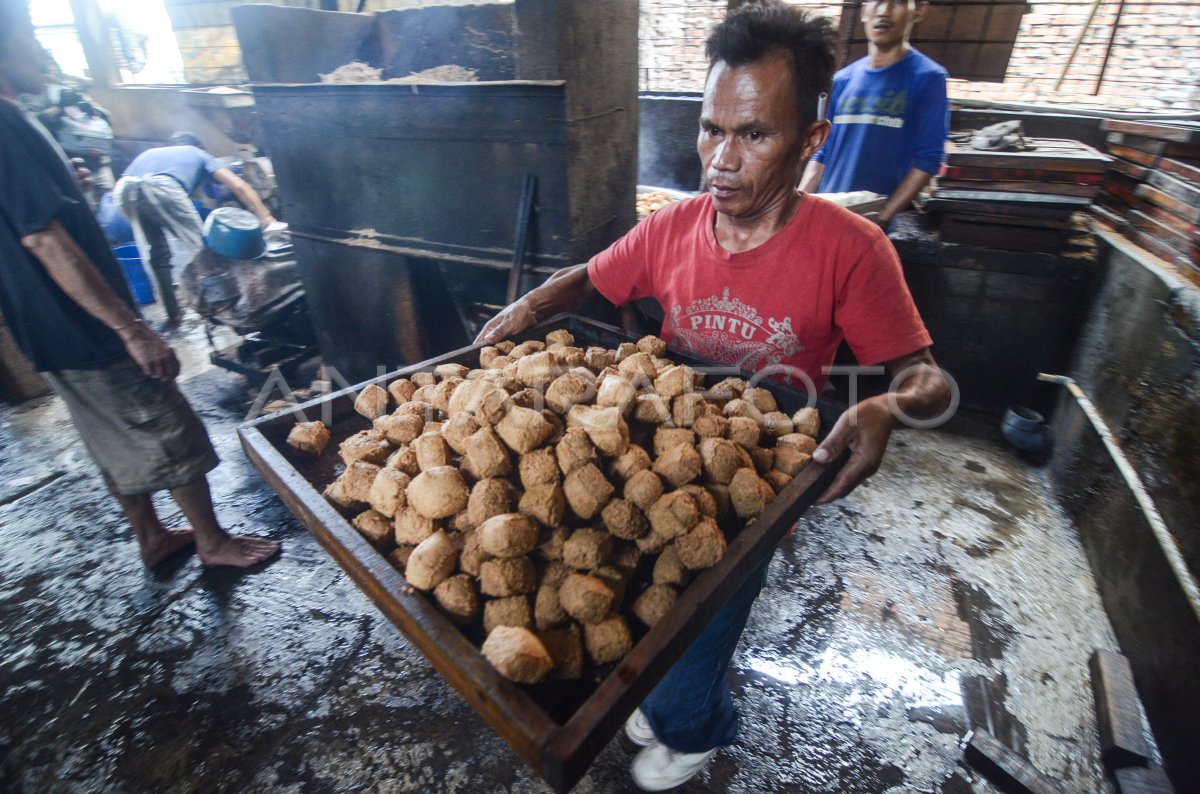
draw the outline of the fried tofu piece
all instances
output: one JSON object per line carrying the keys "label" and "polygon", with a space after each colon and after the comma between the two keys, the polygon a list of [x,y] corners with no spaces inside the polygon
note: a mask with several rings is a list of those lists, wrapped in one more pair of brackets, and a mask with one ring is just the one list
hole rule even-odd
{"label": "fried tofu piece", "polygon": [[483,622],[485,632],[490,635],[500,627],[515,627],[529,630],[533,629],[533,617],[528,596],[524,594],[488,600],[484,603]]}
{"label": "fried tofu piece", "polygon": [[381,416],[374,420],[373,428],[384,436],[388,442],[398,447],[410,443],[422,434],[425,423],[423,417],[412,413],[394,413]]}
{"label": "fried tofu piece", "polygon": [[702,517],[716,518],[717,514],[717,505],[715,500],[711,493],[703,486],[696,484],[690,484],[679,487],[678,491],[692,496],[696,503]]}
{"label": "fried tofu piece", "polygon": [[520,512],[533,518],[542,525],[548,527],[554,527],[560,524],[564,518],[566,507],[566,498],[563,488],[556,482],[535,485],[527,489],[520,499],[518,506]]}
{"label": "fried tofu piece", "polygon": [[727,434],[728,420],[720,413],[716,413],[707,410],[712,405],[707,403],[705,412],[697,416],[690,427],[701,438],[722,438]]}
{"label": "fried tofu piece", "polygon": [[656,559],[652,573],[652,582],[657,585],[670,585],[677,588],[682,588],[687,584],[689,577],[688,569],[683,563],[679,555],[678,549],[673,543],[663,549]]}
{"label": "fried tofu piece", "polygon": [[538,528],[529,517],[518,513],[506,513],[489,518],[477,528],[476,533],[481,549],[488,554],[500,558],[514,558],[529,554],[536,548],[539,540]]}
{"label": "fried tofu piece", "polygon": [[391,519],[374,509],[369,509],[360,513],[353,518],[352,524],[367,541],[378,551],[383,554],[387,554],[394,545],[392,533],[393,528]]}
{"label": "fried tofu piece", "polygon": [[665,400],[669,401],[692,390],[694,383],[693,369],[683,365],[673,365],[660,372],[654,380],[653,388],[656,393]]}
{"label": "fried tofu piece", "polygon": [[482,427],[468,438],[465,443],[466,448],[465,459],[474,473],[481,478],[501,477],[511,472],[511,462],[508,450],[494,429],[490,427]]}
{"label": "fried tofu piece", "polygon": [[626,482],[637,472],[650,469],[652,464],[651,458],[644,448],[636,444],[630,444],[625,453],[610,461],[606,468],[607,474],[617,482]]}
{"label": "fried tofu piece", "polygon": [[554,661],[553,678],[560,680],[577,680],[582,677],[583,663],[583,646],[578,626],[573,625],[568,627],[539,631],[537,635]]}
{"label": "fried tofu piece", "polygon": [[466,442],[468,438],[480,429],[480,425],[471,414],[463,412],[453,416],[441,427],[441,436],[455,453],[462,455],[466,453]]}
{"label": "fried tofu piece", "polygon": [[675,544],[678,549],[679,557],[683,564],[692,570],[708,568],[720,561],[726,551],[726,543],[724,535],[714,520],[705,517],[691,531],[676,540]]}
{"label": "fried tofu piece", "polygon": [[792,447],[784,446],[777,446],[774,451],[773,468],[790,478],[794,477],[811,463],[811,455],[800,451]]}
{"label": "fried tofu piece", "polygon": [[424,541],[440,528],[440,522],[422,515],[412,507],[404,507],[397,512],[394,521],[394,534],[397,543],[401,545],[416,545]]}
{"label": "fried tofu piece", "polygon": [[629,430],[619,408],[574,405],[568,413],[568,427],[580,427],[585,431],[591,441],[602,454],[611,457],[622,455],[629,447]]}
{"label": "fried tofu piece", "polygon": [[563,562],[572,569],[587,570],[598,568],[606,562],[612,550],[612,537],[607,531],[585,528],[573,531],[563,545]]}
{"label": "fried tofu piece", "polygon": [[663,495],[651,505],[646,513],[654,533],[663,538],[670,540],[687,532],[700,521],[701,515],[698,505],[690,494],[678,491],[674,491]]}
{"label": "fried tofu piece", "polygon": [[653,335],[648,335],[641,338],[637,343],[638,350],[655,357],[662,357],[666,355],[667,351],[667,346],[665,341],[658,337]]}
{"label": "fried tofu piece", "polygon": [[624,414],[637,398],[637,388],[626,378],[618,374],[610,374],[601,380],[596,396],[595,405],[603,407],[616,407]]}
{"label": "fried tofu piece", "polygon": [[561,606],[571,617],[583,623],[594,623],[603,619],[610,611],[614,603],[614,593],[609,584],[599,577],[576,573],[571,573],[564,580],[559,588],[558,595]]}
{"label": "fried tofu piece", "polygon": [[406,491],[408,504],[423,516],[433,519],[447,518],[467,508],[470,491],[458,469],[452,466],[439,466],[427,469],[413,478]]}
{"label": "fried tofu piece", "polygon": [[561,373],[561,367],[553,353],[544,350],[539,352],[533,352],[516,360],[516,378],[527,387],[541,391],[546,389]]}
{"label": "fried tofu piece", "polygon": [[543,584],[537,591],[534,610],[536,627],[541,630],[549,629],[565,625],[570,622],[570,616],[562,606],[559,596],[559,586]]}
{"label": "fried tofu piece", "polygon": [[766,388],[758,387],[751,387],[744,390],[741,395],[741,399],[749,403],[761,413],[765,414],[778,411],[779,410],[777,402],[773,393]]}
{"label": "fried tofu piece", "polygon": [[728,417],[727,438],[747,450],[751,450],[757,446],[761,437],[761,426],[753,419],[741,416]]}
{"label": "fried tofu piece", "polygon": [[820,430],[820,416],[818,410],[813,407],[800,408],[792,417],[794,427],[794,432],[809,436],[815,439],[819,436]]}
{"label": "fried tofu piece", "polygon": [[374,510],[390,518],[394,518],[397,512],[407,505],[406,489],[412,480],[408,475],[398,470],[389,468],[383,468],[376,473],[368,492],[368,502]]}
{"label": "fried tofu piece", "polygon": [[473,527],[477,527],[492,517],[511,512],[515,495],[513,487],[508,481],[498,478],[484,478],[475,483],[471,490],[467,506],[467,523]]}
{"label": "fried tofu piece", "polygon": [[386,468],[393,469],[404,473],[412,477],[417,475],[421,470],[415,452],[410,445],[406,445],[395,450],[387,459],[386,464]]}
{"label": "fried tofu piece", "polygon": [[552,426],[541,413],[533,409],[514,406],[496,426],[496,432],[509,448],[520,454],[528,453],[545,442],[553,430]]}
{"label": "fried tofu piece", "polygon": [[324,490],[325,497],[338,506],[345,508],[349,508],[369,503],[370,490],[376,476],[380,470],[379,466],[360,461],[356,461],[349,464],[340,476]]}
{"label": "fried tofu piece", "polygon": [[693,428],[697,420],[706,415],[708,404],[699,392],[686,392],[675,397],[671,403],[671,410],[672,420],[675,425],[682,428]]}
{"label": "fried tofu piece", "polygon": [[564,526],[545,527],[541,533],[537,550],[537,554],[544,559],[550,561],[562,559],[562,550],[566,540],[570,535],[571,530]]}
{"label": "fried tofu piece", "polygon": [[532,561],[527,557],[485,560],[481,565],[479,579],[480,589],[486,596],[501,597],[529,594],[537,591],[537,577]]}
{"label": "fried tofu piece", "polygon": [[520,457],[518,466],[520,479],[522,487],[528,489],[536,485],[548,483],[558,483],[560,479],[560,469],[554,448],[546,447],[534,450]]}
{"label": "fried tofu piece", "polygon": [[779,411],[769,412],[764,414],[764,421],[763,428],[767,435],[773,438],[777,439],[793,432],[793,424],[790,418],[785,414]]}
{"label": "fried tofu piece", "polygon": [[414,451],[421,471],[426,471],[432,468],[450,465],[452,461],[451,451],[439,433],[430,431],[431,423],[427,423],[425,432],[410,444]]}
{"label": "fried tofu piece", "polygon": [[712,483],[728,484],[734,474],[744,463],[737,444],[729,439],[719,438],[705,438],[700,443],[699,448],[705,480]]}
{"label": "fried tofu piece", "polygon": [[286,442],[289,447],[299,453],[313,457],[319,457],[323,452],[331,437],[331,433],[323,422],[319,421],[300,422],[295,425],[288,434]]}
{"label": "fried tofu piece", "polygon": [[431,590],[451,575],[457,562],[458,551],[454,543],[444,531],[439,530],[416,546],[408,560],[405,570],[405,578],[413,587],[425,591]]}
{"label": "fried tofu piece", "polygon": [[810,436],[798,433],[791,433],[778,438],[776,442],[776,448],[785,447],[791,447],[802,453],[807,454],[811,456],[818,446],[818,442]]}
{"label": "fried tofu piece", "polygon": [[652,628],[669,612],[676,602],[678,596],[676,592],[669,584],[655,584],[647,588],[634,602],[632,610],[637,617],[648,627]]}
{"label": "fried tofu piece", "polygon": [[351,436],[341,443],[339,447],[339,454],[342,460],[348,465],[358,461],[378,465],[385,462],[391,450],[390,446],[382,434],[372,429],[362,431]]}
{"label": "fried tofu piece", "polygon": [[588,403],[596,397],[596,388],[593,380],[585,378],[578,373],[568,372],[555,379],[547,388],[545,392],[545,400],[550,409],[560,414],[565,414],[571,406],[577,403]]}
{"label": "fried tofu piece", "polygon": [[648,468],[637,472],[626,481],[623,493],[624,498],[645,512],[663,495],[665,489],[661,478]]}
{"label": "fried tofu piece", "polygon": [[632,416],[635,421],[648,425],[669,423],[672,419],[669,401],[656,393],[645,393],[637,395],[634,402]]}
{"label": "fried tofu piece", "polygon": [[434,597],[439,605],[452,621],[460,625],[467,624],[479,614],[480,608],[479,598],[473,578],[466,574],[458,574],[447,578],[434,588]]}
{"label": "fried tofu piece", "polygon": [[619,661],[632,649],[632,635],[624,618],[614,612],[599,622],[584,625],[585,643],[589,655],[595,663],[600,664]]}
{"label": "fried tofu piece", "polygon": [[398,406],[408,402],[412,397],[415,392],[417,387],[411,380],[404,378],[400,378],[390,382],[387,386],[387,391],[394,401]]}
{"label": "fried tofu piece", "polygon": [[777,495],[792,481],[793,477],[778,470],[773,470],[763,475],[763,478]]}
{"label": "fried tofu piece", "polygon": [[579,427],[572,427],[567,430],[555,447],[556,458],[560,469],[564,475],[568,475],[575,470],[589,464],[598,463],[600,454],[583,429]]}
{"label": "fried tofu piece", "polygon": [[490,632],[481,649],[485,657],[500,674],[512,681],[523,684],[536,684],[545,679],[554,668],[554,661],[540,640],[527,628],[511,626],[498,626]]}
{"label": "fried tofu piece", "polygon": [[601,518],[607,530],[616,537],[632,541],[646,533],[649,527],[647,519],[643,513],[635,504],[625,499],[611,499],[601,511]]}
{"label": "fried tofu piece", "polygon": [[702,466],[700,454],[691,446],[677,445],[666,450],[655,462],[653,471],[672,487],[677,488],[696,479],[701,474]]}
{"label": "fried tofu piece", "polygon": [[480,575],[482,563],[490,558],[480,547],[478,535],[474,529],[463,534],[462,539],[462,545],[459,556],[459,566],[462,571],[476,578]]}
{"label": "fried tofu piece", "polygon": [[386,390],[375,384],[370,384],[361,390],[355,400],[354,405],[355,411],[368,419],[373,420],[387,413],[389,400],[389,395]]}
{"label": "fried tofu piece", "polygon": [[585,365],[595,373],[599,373],[608,367],[616,363],[616,357],[613,352],[605,348],[596,346],[586,348],[584,355]]}
{"label": "fried tofu piece", "polygon": [[563,489],[567,502],[573,513],[581,519],[588,520],[596,516],[613,495],[614,491],[613,487],[594,464],[589,463],[570,472],[565,478]]}
{"label": "fried tofu piece", "polygon": [[736,472],[729,485],[729,495],[734,510],[739,517],[750,518],[760,514],[769,500],[773,497],[774,492],[767,483],[763,481],[753,469],[741,468]]}
{"label": "fried tofu piece", "polygon": [[655,458],[659,458],[668,450],[676,446],[694,447],[696,438],[694,433],[691,429],[685,428],[659,427],[654,433],[653,448]]}

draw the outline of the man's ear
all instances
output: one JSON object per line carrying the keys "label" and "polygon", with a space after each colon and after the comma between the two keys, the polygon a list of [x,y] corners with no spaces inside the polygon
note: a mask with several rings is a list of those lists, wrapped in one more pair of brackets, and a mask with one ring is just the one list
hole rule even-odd
{"label": "man's ear", "polygon": [[802,154],[802,161],[806,162],[823,146],[831,131],[831,123],[827,120],[821,119],[810,124],[803,134],[804,138]]}

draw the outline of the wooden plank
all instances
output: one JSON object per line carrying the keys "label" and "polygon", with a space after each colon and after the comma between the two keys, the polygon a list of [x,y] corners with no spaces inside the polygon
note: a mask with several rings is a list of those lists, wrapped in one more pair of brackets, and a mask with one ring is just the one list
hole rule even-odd
{"label": "wooden plank", "polygon": [[1151,170],[1149,167],[1118,158],[1113,158],[1109,170],[1106,174],[1115,172],[1140,182],[1145,180]]}
{"label": "wooden plank", "polygon": [[1159,223],[1188,238],[1189,242],[1195,240],[1200,240],[1200,227],[1194,224],[1190,224],[1172,213],[1149,202],[1142,202],[1138,210]]}
{"label": "wooden plank", "polygon": [[1049,183],[1037,181],[974,181],[939,178],[936,183],[937,190],[963,190],[967,191],[984,190],[991,192],[1027,193],[1050,196],[1063,196],[1083,198],[1092,198],[1100,189],[1100,184],[1085,185],[1062,183]]}
{"label": "wooden plank", "polygon": [[938,176],[951,179],[992,181],[997,180],[1026,180],[1043,182],[1099,185],[1103,179],[1102,175],[1028,168],[994,168],[942,165]]}
{"label": "wooden plank", "polygon": [[1007,218],[1003,216],[977,216],[954,213],[943,216],[939,238],[945,243],[979,246],[1003,250],[1022,251],[1057,252],[1065,246],[1068,226],[1063,222],[1024,218]]}
{"label": "wooden plank", "polygon": [[1144,731],[1139,700],[1128,659],[1119,653],[1097,648],[1088,661],[1095,704],[1102,759],[1109,770],[1130,766],[1145,766],[1150,760],[1150,748]]}
{"label": "wooden plank", "polygon": [[1200,207],[1200,188],[1161,171],[1152,171],[1147,178],[1147,183],[1161,191],[1193,207]]}
{"label": "wooden plank", "polygon": [[1175,789],[1161,767],[1128,767],[1114,771],[1114,775],[1120,794],[1174,794]]}
{"label": "wooden plank", "polygon": [[1200,208],[1183,201],[1159,189],[1147,184],[1137,186],[1134,192],[1136,196],[1151,202],[1175,214],[1188,223],[1200,223]]}
{"label": "wooden plank", "polygon": [[1137,164],[1148,167],[1153,167],[1157,164],[1159,157],[1156,155],[1146,153],[1130,147],[1109,144],[1106,149],[1111,155],[1124,160],[1131,161]]}
{"label": "wooden plank", "polygon": [[[684,591],[672,612],[639,640],[629,655],[618,664],[593,670],[603,679],[565,718],[550,716],[548,701],[563,702],[557,688],[572,686],[563,682],[524,689],[502,678],[484,659],[476,646],[422,594],[413,592],[398,572],[360,536],[284,453],[286,433],[296,421],[322,414],[334,421],[334,440],[363,424],[351,406],[356,395],[368,383],[384,385],[390,380],[450,362],[477,365],[479,346],[473,346],[382,376],[288,410],[249,422],[238,430],[248,457],[290,508],[359,587],[531,768],[561,792],[570,789],[641,701],[706,625],[708,620],[765,557],[834,478],[847,456],[828,466],[810,465],[776,497],[759,519],[733,536],[723,560],[700,576]],[[611,346],[634,339],[613,327],[563,314],[514,337],[515,341],[542,337],[551,329],[567,327],[584,344]],[[774,392],[783,410],[794,410],[804,403],[801,395],[777,383],[762,380],[757,384]],[[714,365],[672,350],[672,359],[701,368]],[[738,374],[729,367],[715,367],[721,374]],[[826,428],[832,424],[832,415],[822,418]],[[578,686],[591,687],[590,678]]]}
{"label": "wooden plank", "polygon": [[1178,123],[1166,124],[1154,122],[1111,119],[1104,119],[1101,124],[1101,129],[1105,131],[1123,133],[1188,144],[1200,144],[1200,126],[1193,124],[1184,124]]}
{"label": "wooden plank", "polygon": [[1169,158],[1161,158],[1158,164],[1158,168],[1181,180],[1200,186],[1200,167]]}
{"label": "wooden plank", "polygon": [[976,729],[971,736],[964,751],[964,759],[974,768],[1004,791],[1022,794],[1066,794],[1066,789],[1057,781],[1044,775],[1029,762],[1011,750],[985,731]]}
{"label": "wooden plank", "polygon": [[1107,144],[1125,147],[1160,157],[1166,156],[1179,159],[1194,160],[1200,158],[1200,145],[1177,143],[1158,139],[1120,133],[1111,133],[1106,137]]}
{"label": "wooden plank", "polygon": [[993,152],[970,149],[966,143],[952,141],[948,144],[947,165],[995,168],[1022,168],[1041,169],[1081,173],[1103,173],[1111,158],[1087,145],[1074,140],[1037,138],[1028,140],[1038,148],[1032,150],[1016,152]]}

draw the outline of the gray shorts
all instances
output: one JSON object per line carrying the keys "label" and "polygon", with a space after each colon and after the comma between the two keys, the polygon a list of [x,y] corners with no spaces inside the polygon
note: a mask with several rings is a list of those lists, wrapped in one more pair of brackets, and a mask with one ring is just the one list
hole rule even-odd
{"label": "gray shorts", "polygon": [[135,495],[179,487],[198,480],[218,465],[219,460],[202,423],[174,383],[165,383],[146,377],[134,361],[130,360],[103,369],[91,370],[66,370],[43,373],[66,404],[76,427],[97,465],[123,495]]}

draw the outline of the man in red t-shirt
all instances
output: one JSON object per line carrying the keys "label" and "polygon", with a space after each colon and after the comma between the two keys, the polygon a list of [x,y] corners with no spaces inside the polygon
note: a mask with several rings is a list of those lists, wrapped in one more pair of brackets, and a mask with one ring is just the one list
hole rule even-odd
{"label": "man in red t-shirt", "polygon": [[[829,22],[772,1],[744,6],[715,28],[706,44],[710,64],[701,113],[698,148],[707,182],[706,194],[659,211],[585,265],[564,269],[500,313],[485,326],[476,342],[493,342],[534,325],[539,318],[575,308],[596,292],[619,305],[641,297],[655,297],[665,309],[662,335],[670,345],[723,363],[792,377],[819,394],[839,343],[844,337],[863,365],[884,364],[896,378],[893,392],[859,401],[841,417],[812,457],[825,464],[850,448],[850,459],[820,499],[824,503],[843,496],[878,468],[899,411],[913,419],[939,416],[949,404],[949,387],[929,352],[931,341],[911,300],[893,247],[877,226],[825,201],[794,190],[807,160],[825,141],[830,125],[816,116],[819,94],[828,91],[833,73],[835,32]],[[738,723],[726,676],[738,639],[765,578],[765,561],[719,612],[627,723],[626,734],[643,748],[633,763],[634,782],[648,791],[671,788],[694,776],[717,749],[734,741]]]}

